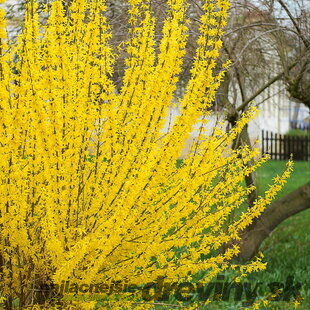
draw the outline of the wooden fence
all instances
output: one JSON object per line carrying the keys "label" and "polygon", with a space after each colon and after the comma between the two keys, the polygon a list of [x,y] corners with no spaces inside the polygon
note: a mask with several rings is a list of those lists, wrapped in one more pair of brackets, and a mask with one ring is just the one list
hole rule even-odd
{"label": "wooden fence", "polygon": [[292,154],[294,160],[303,161],[310,161],[310,136],[297,136],[283,135],[263,130],[262,133],[262,153],[270,154],[271,159],[278,160],[285,160],[289,159]]}

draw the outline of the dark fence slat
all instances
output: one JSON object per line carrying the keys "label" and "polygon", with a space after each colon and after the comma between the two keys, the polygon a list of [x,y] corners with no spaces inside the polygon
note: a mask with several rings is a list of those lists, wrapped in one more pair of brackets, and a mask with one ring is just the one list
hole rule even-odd
{"label": "dark fence slat", "polygon": [[279,159],[278,158],[278,146],[277,148],[278,144],[278,135],[279,134],[275,133],[275,160]]}
{"label": "dark fence slat", "polygon": [[273,149],[274,144],[273,137],[273,132],[271,132],[270,135],[270,140],[271,144],[270,142],[271,146],[270,144],[271,159],[275,159]]}

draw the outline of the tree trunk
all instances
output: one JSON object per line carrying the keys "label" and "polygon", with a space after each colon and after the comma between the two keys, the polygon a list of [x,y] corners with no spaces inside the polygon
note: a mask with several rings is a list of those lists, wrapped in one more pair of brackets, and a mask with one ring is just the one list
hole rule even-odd
{"label": "tree trunk", "polygon": [[237,258],[240,261],[246,261],[252,258],[256,255],[261,244],[272,232],[278,225],[291,216],[302,211],[310,208],[310,182],[309,182],[278,200],[269,206],[259,218],[255,221],[245,230],[241,236],[240,248],[240,252]]}
{"label": "tree trunk", "polygon": [[[240,134],[233,142],[232,147],[232,149],[236,150],[237,149],[241,146],[243,146],[248,145],[251,149],[252,147],[248,131],[248,125],[245,125]],[[247,176],[245,176],[245,182],[247,187],[251,187],[252,185],[257,186],[256,175],[254,171]],[[254,189],[248,196],[248,207],[251,208],[253,207],[254,203],[257,198],[258,194],[257,193],[257,189]],[[254,165],[254,161],[252,158],[248,164],[247,162],[247,166],[249,167]]]}

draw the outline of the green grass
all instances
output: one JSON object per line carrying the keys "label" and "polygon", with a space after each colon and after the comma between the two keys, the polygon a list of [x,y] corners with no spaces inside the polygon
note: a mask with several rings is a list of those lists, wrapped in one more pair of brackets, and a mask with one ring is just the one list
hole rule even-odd
{"label": "green grass", "polygon": [[287,135],[294,136],[308,136],[310,135],[310,131],[296,129],[292,129],[288,131]]}
{"label": "green grass", "polygon": [[[270,237],[265,240],[260,249],[264,255],[264,261],[268,263],[266,270],[250,275],[247,280],[251,283],[255,283],[262,282],[264,287],[269,283],[276,282],[285,283],[288,276],[294,276],[294,283],[298,282],[302,283],[301,295],[304,299],[298,309],[303,310],[310,310],[310,210],[306,210],[289,218],[279,225],[273,232]],[[310,162],[294,162],[294,170],[290,178],[283,188],[278,194],[277,199],[305,184],[310,180]],[[272,178],[282,173],[285,168],[286,161],[269,161],[257,170],[258,193],[262,194],[268,189],[268,185],[272,183]],[[221,303],[206,307],[206,309],[214,310],[219,309],[240,309],[240,304],[226,303]],[[293,308],[290,304],[282,302],[271,302],[272,309],[284,310]]]}
{"label": "green grass", "polygon": [[[262,194],[268,189],[268,184],[272,184],[272,178],[282,173],[285,168],[286,161],[280,161],[270,160],[257,170],[257,180],[259,193]],[[307,183],[310,179],[310,162],[305,162],[299,161],[294,163],[294,170],[290,178],[287,183],[277,196],[279,197],[283,196],[290,192]]]}
{"label": "green grass", "polygon": [[[266,270],[255,275],[255,279],[258,281],[270,282],[275,281],[284,282],[287,276],[293,275],[295,279],[303,284],[302,293],[304,300],[298,309],[305,310],[310,309],[310,210],[306,210],[286,220],[277,227],[272,234],[262,245],[261,249],[265,256],[265,260],[268,262]],[[310,180],[310,162],[295,162],[294,169],[291,177],[278,196],[281,197],[303,185]],[[280,174],[283,170],[285,165],[285,161],[269,161],[257,171],[257,179],[259,186],[259,192],[261,193],[268,188],[270,181],[276,174]],[[277,309],[287,309],[285,304],[279,305]]]}

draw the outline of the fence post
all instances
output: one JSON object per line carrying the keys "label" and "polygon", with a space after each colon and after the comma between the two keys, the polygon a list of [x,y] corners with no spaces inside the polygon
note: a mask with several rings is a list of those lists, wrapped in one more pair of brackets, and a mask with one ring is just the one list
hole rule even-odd
{"label": "fence post", "polygon": [[269,143],[268,138],[268,131],[266,131],[266,152],[269,153],[269,144],[268,141]]}
{"label": "fence post", "polygon": [[270,145],[271,148],[270,150],[271,154],[271,159],[275,159],[274,156],[273,147],[274,145],[273,140],[274,142],[273,136],[273,132],[270,133],[271,138],[270,136],[270,140],[271,144],[270,142],[271,146]]}
{"label": "fence post", "polygon": [[278,158],[278,146],[277,148],[278,140],[278,135],[279,134],[275,133],[275,140],[274,138],[275,144],[275,158],[273,159],[277,160]]}

